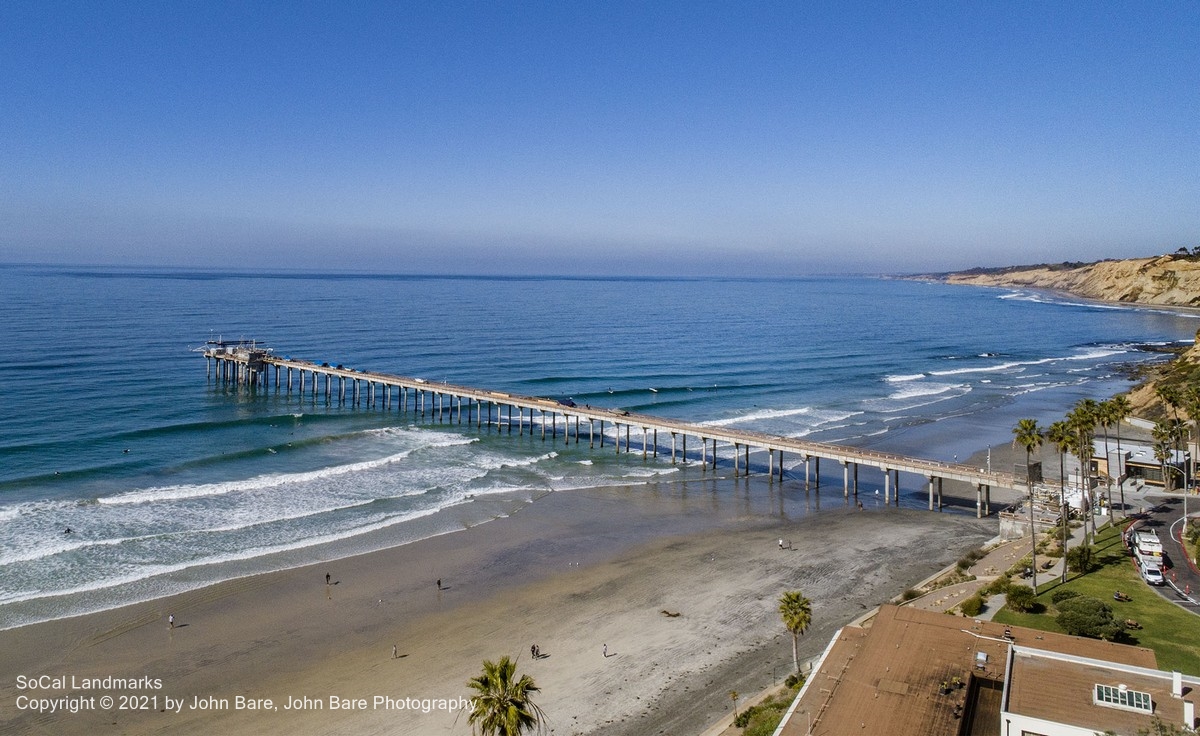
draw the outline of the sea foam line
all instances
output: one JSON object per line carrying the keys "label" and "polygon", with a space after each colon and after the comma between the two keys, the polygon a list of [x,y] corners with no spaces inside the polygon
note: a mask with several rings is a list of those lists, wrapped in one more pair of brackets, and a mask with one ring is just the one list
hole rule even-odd
{"label": "sea foam line", "polygon": [[412,511],[393,517],[386,517],[375,523],[348,530],[300,540],[291,543],[244,549],[239,552],[213,556],[172,564],[158,565],[140,568],[138,574],[128,574],[117,577],[111,577],[66,589],[47,591],[43,589],[13,595],[0,599],[0,603],[7,604],[86,593],[113,588],[154,578],[192,568],[247,560],[343,540],[350,537],[376,531],[437,513],[440,507]]}
{"label": "sea foam line", "polygon": [[418,450],[469,444],[478,441],[477,437],[436,442],[405,450],[382,458],[298,473],[262,475],[247,479],[210,484],[195,484],[155,487],[97,499],[100,504],[130,504],[180,500],[225,495],[230,493],[252,491],[284,485],[308,482],[373,469],[403,460]]}

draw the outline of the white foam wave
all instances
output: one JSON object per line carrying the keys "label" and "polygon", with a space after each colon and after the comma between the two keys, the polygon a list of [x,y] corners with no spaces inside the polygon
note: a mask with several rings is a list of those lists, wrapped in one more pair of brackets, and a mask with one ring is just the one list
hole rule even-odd
{"label": "white foam wave", "polygon": [[699,422],[704,426],[727,426],[740,423],[808,414],[812,412],[811,406],[789,409],[770,409],[751,412],[736,416]]}
{"label": "white foam wave", "polygon": [[528,467],[558,457],[557,451],[551,451],[542,455],[529,458],[524,458],[517,460],[507,460],[499,463],[495,468],[511,468]]}
{"label": "white foam wave", "polygon": [[928,383],[930,384],[915,384],[904,388],[893,393],[886,398],[890,400],[903,400],[920,397],[934,396],[953,391],[960,391],[964,393],[970,390],[970,385],[964,384]]}
{"label": "white foam wave", "polygon": [[[114,546],[130,542],[143,541],[164,535],[153,534],[95,540],[88,540],[72,543],[60,543],[44,545],[29,550],[12,552],[0,557],[0,565],[7,565],[35,560],[83,549],[98,547]],[[66,535],[61,535],[61,539],[71,538]]]}
{"label": "white foam wave", "polygon": [[662,467],[628,468],[620,478],[649,478],[679,472],[679,468],[672,466],[666,466]]}
{"label": "white foam wave", "polygon": [[1092,348],[1078,355],[1062,358],[1065,360],[1095,360],[1122,354],[1128,352],[1128,350],[1115,346],[1105,346]]}
{"label": "white foam wave", "polygon": [[1028,385],[1020,387],[1015,387],[1010,393],[1011,396],[1017,396],[1049,389],[1061,388],[1079,384],[1084,381],[1081,380],[1076,382],[1049,382],[1038,384]]}
{"label": "white foam wave", "polygon": [[926,377],[926,373],[918,373],[914,374],[907,374],[891,375],[885,376],[884,380],[889,383],[906,382],[920,379]]}
{"label": "white foam wave", "polygon": [[1037,361],[1016,361],[987,366],[972,367],[955,369],[940,371],[930,371],[929,376],[942,376],[957,375],[973,373],[979,373],[994,372],[1008,370],[1026,365],[1034,365],[1049,361],[1054,359],[1045,359]]}
{"label": "white foam wave", "polygon": [[1125,310],[1153,314],[1163,314],[1176,317],[1195,318],[1200,318],[1200,313],[1187,310],[1177,310],[1138,304],[1123,304],[1099,302],[1084,302],[1058,298],[1049,294],[1040,294],[1032,292],[1016,291],[1001,295],[999,299],[1025,301],[1043,304],[1078,307],[1089,309],[1119,311]]}
{"label": "white foam wave", "polygon": [[1104,346],[1086,349],[1074,355],[1058,356],[1022,361],[1010,361],[992,365],[971,367],[929,372],[929,376],[943,376],[1004,371],[1031,366],[1042,365],[1062,361],[1087,361],[1096,360],[1126,353],[1128,350],[1118,346]]}
{"label": "white foam wave", "polygon": [[137,572],[110,576],[84,584],[57,590],[37,590],[14,594],[0,600],[6,604],[45,598],[74,595],[112,588],[134,583],[187,569],[232,562],[237,562],[339,541],[354,536],[376,531],[436,513],[440,508],[416,509],[403,514],[385,517],[378,521],[348,530],[302,539],[285,544],[246,548],[238,552],[214,555],[176,563],[139,567]]}
{"label": "white foam wave", "polygon": [[403,460],[418,450],[469,444],[479,440],[464,437],[428,443],[420,447],[412,448],[380,458],[324,468],[312,471],[260,475],[248,479],[207,484],[194,484],[154,487],[96,499],[102,504],[132,504],[183,500],[224,495],[232,493],[256,491],[286,485],[310,482],[373,469]]}

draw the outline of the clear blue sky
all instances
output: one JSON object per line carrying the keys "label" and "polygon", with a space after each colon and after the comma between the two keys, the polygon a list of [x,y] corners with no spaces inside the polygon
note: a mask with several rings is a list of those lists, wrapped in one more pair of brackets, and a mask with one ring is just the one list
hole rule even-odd
{"label": "clear blue sky", "polygon": [[1200,5],[1196,2],[526,2],[64,2],[9,0],[0,14],[0,261],[373,270],[383,272],[769,275],[817,272],[892,272],[1147,255],[1200,245]]}

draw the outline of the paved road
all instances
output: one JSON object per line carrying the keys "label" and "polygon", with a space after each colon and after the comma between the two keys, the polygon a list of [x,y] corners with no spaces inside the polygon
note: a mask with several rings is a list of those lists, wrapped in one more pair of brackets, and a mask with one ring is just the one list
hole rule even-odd
{"label": "paved road", "polygon": [[[1182,526],[1183,502],[1181,497],[1151,497],[1146,498],[1145,512],[1141,515],[1134,528],[1151,528],[1156,530],[1163,544],[1166,558],[1166,574],[1168,585],[1156,589],[1164,598],[1198,612],[1197,603],[1200,599],[1200,571],[1187,557],[1179,540]],[[1200,512],[1200,501],[1189,502],[1189,515]]]}

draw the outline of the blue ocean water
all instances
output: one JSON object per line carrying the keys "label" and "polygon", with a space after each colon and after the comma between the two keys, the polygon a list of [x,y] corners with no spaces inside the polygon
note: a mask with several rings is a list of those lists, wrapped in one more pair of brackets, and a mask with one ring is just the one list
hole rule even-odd
{"label": "blue ocean water", "polygon": [[1122,364],[1162,359],[1136,348],[1141,343],[1191,341],[1200,319],[1168,310],[1097,305],[1035,293],[872,278],[816,278],[793,280],[480,278],[0,267],[5,356],[0,365],[0,629],[158,596],[238,574],[313,562],[368,548],[384,530],[390,543],[442,533],[495,518],[550,492],[684,477],[690,469],[652,460],[449,424],[390,411],[342,405],[278,388],[241,392],[208,379],[198,348],[209,338],[255,338],[281,355],[491,389],[900,452],[947,461],[1009,438],[1016,417],[1059,418],[1078,397],[1103,398],[1127,386],[1116,369]]}

